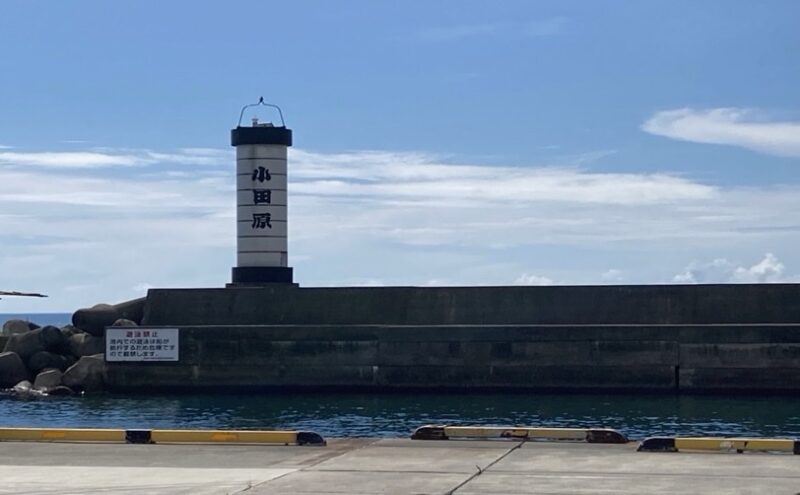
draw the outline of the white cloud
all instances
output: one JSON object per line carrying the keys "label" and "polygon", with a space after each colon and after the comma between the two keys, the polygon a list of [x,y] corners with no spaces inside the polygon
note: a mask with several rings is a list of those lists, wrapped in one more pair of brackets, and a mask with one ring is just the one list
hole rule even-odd
{"label": "white cloud", "polygon": [[616,269],[609,269],[601,274],[601,280],[605,282],[612,283],[619,282],[623,280],[623,271]]}
{"label": "white cloud", "polygon": [[562,33],[570,20],[564,17],[554,17],[542,19],[536,19],[528,21],[514,21],[481,23],[430,27],[416,32],[416,39],[425,42],[448,42],[462,40],[468,38],[491,35],[544,37],[557,35]]}
{"label": "white cloud", "polygon": [[76,169],[87,169],[140,166],[161,163],[188,165],[217,166],[230,163],[234,156],[232,150],[222,150],[206,148],[185,148],[172,152],[155,152],[147,150],[135,150],[104,148],[98,148],[90,150],[74,151],[13,151],[0,151],[0,165],[33,166],[45,168]]}
{"label": "white cloud", "polygon": [[155,288],[155,286],[149,283],[145,282],[141,282],[131,287],[131,291],[144,295],[150,289]]}
{"label": "white cloud", "polygon": [[766,253],[763,259],[750,266],[742,266],[723,258],[718,258],[706,263],[693,262],[681,273],[673,277],[673,282],[690,284],[699,283],[776,283],[797,281],[798,277],[789,277],[785,275],[785,266],[773,253]]}
{"label": "white cloud", "polygon": [[171,153],[147,152],[146,154],[147,158],[153,161],[189,165],[201,165],[206,166],[229,165],[234,159],[234,153],[233,149],[225,150],[206,148],[183,148]]}
{"label": "white cloud", "polygon": [[[420,153],[370,151],[327,154],[292,149],[290,157],[290,260],[302,285],[354,285],[495,284],[610,283],[622,275],[607,266],[622,266],[630,249],[650,254],[659,261],[676,247],[690,254],[659,272],[652,262],[624,265],[625,279],[652,282],[669,278],[695,251],[717,249],[730,259],[742,258],[736,248],[787,253],[800,239],[800,186],[744,188],[714,186],[671,174],[597,173],[575,167],[454,165],[442,157]],[[122,301],[151,286],[224,286],[235,262],[235,223],[233,157],[228,150],[181,150],[162,152],[143,150],[102,151],[113,156],[151,157],[165,155],[164,160],[137,167],[70,169],[0,164],[0,273],[5,287],[51,294],[47,301],[3,301],[3,310],[68,310],[100,302]],[[787,278],[779,263],[767,258],[761,264],[724,266],[725,280]],[[698,282],[714,279],[700,265],[688,267],[675,281]],[[532,256],[547,263],[547,276],[529,272]],[[581,268],[575,268],[575,256],[581,256]]]}
{"label": "white cloud", "polygon": [[514,285],[539,286],[545,286],[554,285],[553,280],[547,277],[537,275],[533,274],[524,273],[514,280]]}
{"label": "white cloud", "polygon": [[297,151],[292,154],[292,177],[297,180],[292,192],[316,196],[334,196],[375,200],[413,201],[473,205],[489,203],[533,203],[547,201],[618,204],[645,204],[714,197],[716,188],[680,177],[663,174],[590,173],[577,168],[551,167],[509,167],[448,164],[438,161],[438,157],[416,153],[382,153],[374,152],[325,155]]}
{"label": "white cloud", "polygon": [[499,24],[486,23],[481,24],[444,26],[426,28],[417,33],[417,38],[422,41],[433,42],[442,42],[453,41],[475,36],[489,34],[496,32],[499,28]]}
{"label": "white cloud", "polygon": [[141,157],[127,155],[88,151],[78,152],[0,152],[0,163],[23,165],[30,165],[46,167],[75,168],[85,168],[139,165],[145,163]]}
{"label": "white cloud", "polygon": [[756,110],[736,108],[717,108],[705,110],[683,108],[658,112],[642,125],[642,129],[649,133],[674,139],[702,143],[736,146],[767,154],[800,157],[800,122],[768,120]]}
{"label": "white cloud", "polygon": [[733,273],[732,281],[737,282],[753,283],[772,282],[778,282],[787,281],[784,277],[785,266],[771,253],[767,253],[763,259],[757,263],[749,267],[737,267]]}

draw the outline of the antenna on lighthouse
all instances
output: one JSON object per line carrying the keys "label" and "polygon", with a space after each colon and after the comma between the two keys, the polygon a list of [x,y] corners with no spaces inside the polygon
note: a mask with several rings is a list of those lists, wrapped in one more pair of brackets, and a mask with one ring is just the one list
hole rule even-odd
{"label": "antenna on lighthouse", "polygon": [[[276,105],[267,102],[261,97],[257,103],[246,105],[242,108],[237,125],[231,132],[231,144],[236,148],[237,200],[237,264],[232,271],[232,281],[234,285],[257,285],[293,282],[293,269],[288,266],[287,159],[288,147],[292,145],[292,131],[286,127],[281,109]],[[250,126],[241,126],[246,109],[261,106],[276,109],[281,122],[279,126],[253,118]]]}

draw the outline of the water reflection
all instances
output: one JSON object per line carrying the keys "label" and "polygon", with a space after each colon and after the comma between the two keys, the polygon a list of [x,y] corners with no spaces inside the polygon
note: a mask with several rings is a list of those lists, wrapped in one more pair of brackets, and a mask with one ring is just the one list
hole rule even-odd
{"label": "water reflection", "polygon": [[22,399],[0,395],[0,426],[49,426],[151,428],[284,428],[312,430],[327,436],[407,436],[414,428],[427,423],[584,427],[608,427],[617,429],[634,438],[655,434],[800,436],[800,399],[767,397],[735,398],[714,397],[566,395],[548,394],[523,395],[509,394],[384,395],[376,394],[265,393],[252,395],[168,395],[128,396],[102,395],[93,397]]}

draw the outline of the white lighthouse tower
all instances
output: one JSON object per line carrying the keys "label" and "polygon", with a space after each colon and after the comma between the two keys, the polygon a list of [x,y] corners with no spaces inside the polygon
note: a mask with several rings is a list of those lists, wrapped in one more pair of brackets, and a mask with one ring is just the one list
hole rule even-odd
{"label": "white lighthouse tower", "polygon": [[[231,144],[236,148],[237,200],[237,264],[232,271],[232,281],[234,285],[245,284],[293,283],[293,269],[288,266],[287,181],[287,152],[292,143],[292,131],[286,127],[280,107],[264,102],[262,97],[257,104],[243,106],[237,127],[231,131]],[[253,117],[251,126],[242,126],[242,119],[246,108],[261,105],[277,109],[281,121],[279,126],[269,122],[261,123]]]}

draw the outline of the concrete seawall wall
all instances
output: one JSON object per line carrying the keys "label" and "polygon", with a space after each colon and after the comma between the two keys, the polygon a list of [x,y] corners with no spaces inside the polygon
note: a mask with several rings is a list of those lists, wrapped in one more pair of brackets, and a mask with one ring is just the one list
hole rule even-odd
{"label": "concrete seawall wall", "polygon": [[260,288],[197,289],[150,289],[143,310],[143,325],[180,328],[180,362],[174,363],[109,364],[108,378],[112,388],[282,387],[451,388],[595,390],[770,392],[800,392],[800,284],[757,284],[749,285],[501,287],[468,287],[302,288],[284,285]]}
{"label": "concrete seawall wall", "polygon": [[488,388],[582,390],[605,390],[771,392],[800,392],[800,325],[499,325],[396,326],[372,325],[181,326],[180,363],[110,364],[107,377],[112,388],[289,387],[406,388]]}
{"label": "concrete seawall wall", "polygon": [[301,288],[277,285],[272,287],[241,289],[153,289],[149,291],[144,310],[144,324],[222,325],[243,324],[255,325],[278,324],[377,324],[400,325],[463,324],[632,324],[773,323],[800,323],[800,284],[730,284],[722,285],[567,286],[533,287],[384,287],[352,288]]}

